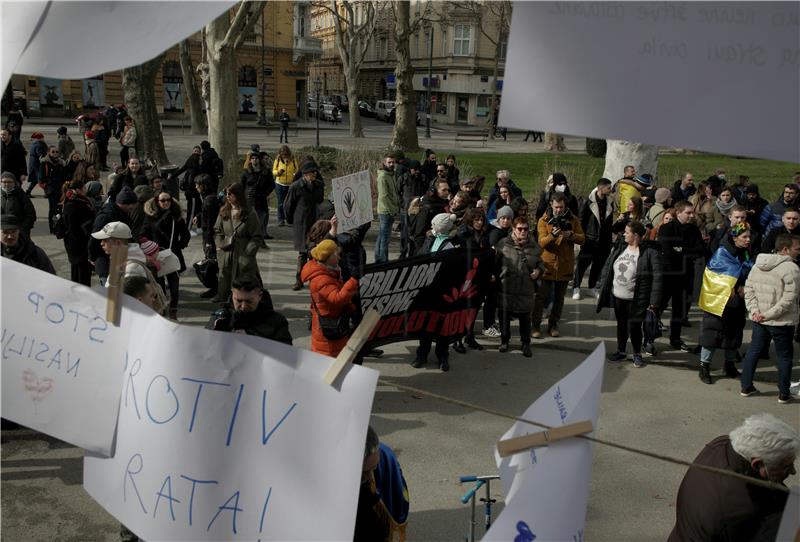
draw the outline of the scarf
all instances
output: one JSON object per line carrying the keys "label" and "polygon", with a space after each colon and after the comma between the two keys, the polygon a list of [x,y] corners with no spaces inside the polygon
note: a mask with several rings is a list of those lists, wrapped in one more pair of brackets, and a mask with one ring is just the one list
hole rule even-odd
{"label": "scarf", "polygon": [[441,235],[443,234],[436,234],[431,250],[431,252],[437,252],[443,243],[449,240],[449,235],[447,234]]}
{"label": "scarf", "polygon": [[727,216],[733,206],[737,205],[737,200],[733,199],[727,204],[721,202],[721,200],[717,198],[716,203],[717,209],[724,215],[722,216]]}

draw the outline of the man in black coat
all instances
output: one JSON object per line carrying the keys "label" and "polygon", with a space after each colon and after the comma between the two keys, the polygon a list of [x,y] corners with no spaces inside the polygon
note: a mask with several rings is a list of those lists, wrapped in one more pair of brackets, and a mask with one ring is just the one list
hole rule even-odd
{"label": "man in black coat", "polygon": [[284,204],[285,215],[289,224],[293,226],[293,242],[295,250],[298,251],[296,281],[293,287],[295,291],[302,289],[303,284],[300,278],[300,273],[307,260],[307,236],[311,227],[317,219],[317,206],[324,200],[324,185],[319,176],[319,171],[317,166],[313,161],[306,163],[302,170],[301,177],[293,182],[288,189]]}
{"label": "man in black coat", "polygon": [[442,213],[447,212],[449,205],[450,189],[449,184],[446,178],[440,178],[435,181],[434,187],[435,191],[433,194],[423,196],[421,200],[421,208],[414,220],[413,236],[414,244],[414,250],[418,251],[424,243],[426,234],[431,229],[431,222],[436,215]]}
{"label": "man in black coat", "polygon": [[692,350],[681,338],[682,323],[688,312],[688,299],[693,289],[694,277],[694,261],[703,256],[705,248],[701,231],[694,222],[695,214],[692,204],[684,200],[675,204],[676,219],[660,227],[657,240],[661,246],[664,266],[664,294],[661,306],[662,313],[672,299],[672,311],[670,321],[670,345],[681,350],[688,352]]}
{"label": "man in black coat", "polygon": [[216,150],[212,147],[209,142],[204,140],[200,143],[201,151],[201,173],[205,173],[214,177],[218,181],[221,179],[224,173],[224,165]]}
{"label": "man in black coat", "polygon": [[26,158],[27,152],[22,144],[19,140],[13,138],[8,130],[4,129],[0,131],[0,163],[5,171],[13,173],[20,184],[24,182],[27,175],[27,160]]}
{"label": "man in black coat", "polygon": [[582,206],[579,216],[580,222],[586,237],[586,241],[581,247],[577,260],[573,282],[573,300],[581,300],[580,286],[587,268],[591,265],[588,283],[590,290],[595,288],[611,249],[612,241],[612,228],[616,209],[614,201],[610,196],[612,183],[609,179],[600,178],[595,189],[589,195]]}
{"label": "man in black coat", "polygon": [[0,177],[0,188],[2,191],[0,209],[3,215],[12,215],[16,217],[19,222],[19,227],[28,238],[36,221],[36,211],[30,198],[21,187],[13,173],[6,171]]}
{"label": "man in black coat", "polygon": [[672,196],[673,205],[680,201],[688,200],[696,191],[693,179],[693,174],[689,172],[686,172],[681,179],[675,182],[672,191]]}
{"label": "man in black coat", "polygon": [[[248,204],[257,214],[261,228],[261,232],[264,239],[272,239],[272,236],[268,235],[267,228],[269,219],[268,198],[276,186],[272,173],[271,167],[266,167],[263,162],[261,153],[253,153],[249,157],[247,170],[241,174],[240,181],[244,188]],[[267,248],[265,242],[262,248]]]}
{"label": "man in black coat", "polygon": [[287,318],[275,311],[269,292],[254,282],[237,280],[232,283],[231,296],[233,312],[228,309],[222,309],[213,314],[209,327],[218,330],[257,336],[292,345],[292,339]]}
{"label": "man in black coat", "polygon": [[19,220],[13,215],[2,215],[0,218],[0,254],[4,257],[9,258],[15,261],[55,275],[55,270],[52,263],[44,251],[25,235],[21,232]]}
{"label": "man in black coat", "polygon": [[401,229],[401,259],[410,255],[409,244],[409,240],[411,236],[408,211],[412,201],[416,198],[424,196],[428,188],[428,180],[421,171],[421,164],[416,160],[411,159],[405,162],[406,171],[398,177],[401,193],[400,225]]}
{"label": "man in black coat", "polygon": [[[132,189],[126,186],[116,195],[116,200],[107,202],[101,209],[95,219],[92,230],[93,233],[100,231],[107,224],[113,222],[122,222],[130,227],[131,223],[130,214],[137,206],[138,198]],[[109,271],[110,260],[108,256],[102,249],[100,241],[90,236],[89,245],[89,258],[95,267],[95,271],[100,279],[101,284],[105,284]]]}
{"label": "man in black coat", "polygon": [[774,252],[776,239],[779,235],[784,234],[800,235],[800,211],[796,208],[787,208],[783,213],[781,226],[773,228],[766,235],[762,244],[762,251],[768,253]]}
{"label": "man in black coat", "polygon": [[770,203],[760,195],[758,184],[752,183],[745,188],[745,201],[743,204],[747,210],[747,220],[750,225],[752,230],[763,235],[763,229],[761,225],[760,218],[765,207]]}
{"label": "man in black coat", "polygon": [[286,109],[287,108],[283,108],[279,116],[280,127],[280,131],[279,142],[288,144],[288,129],[290,121],[290,117]]}

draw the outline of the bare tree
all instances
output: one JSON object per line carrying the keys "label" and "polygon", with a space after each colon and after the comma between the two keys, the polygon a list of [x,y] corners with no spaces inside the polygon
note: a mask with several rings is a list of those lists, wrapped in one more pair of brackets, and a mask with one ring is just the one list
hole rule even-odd
{"label": "bare tree", "polygon": [[155,80],[164,58],[164,53],[157,57],[140,65],[122,70],[122,83],[125,102],[128,108],[128,113],[133,119],[137,128],[136,153],[141,158],[149,157],[163,164],[168,163],[156,102],[155,91]]}
{"label": "bare tree", "polygon": [[625,165],[633,165],[639,173],[648,173],[657,179],[658,161],[658,146],[618,140],[607,140],[607,149],[603,177],[616,181],[622,177]]}
{"label": "bare tree", "polygon": [[241,1],[236,9],[232,18],[231,11],[226,12],[205,27],[205,43],[207,54],[207,67],[210,84],[207,111],[209,141],[223,159],[226,173],[237,171],[239,166],[238,149],[238,75],[236,53],[243,45],[247,35],[250,33],[263,10],[265,1]]}
{"label": "bare tree", "polygon": [[181,70],[183,82],[184,94],[188,97],[190,109],[191,127],[191,133],[194,135],[207,135],[207,129],[206,118],[203,112],[203,104],[198,87],[195,80],[195,72],[191,59],[189,38],[181,42],[179,49]]}
{"label": "bare tree", "polygon": [[562,152],[568,150],[565,144],[563,135],[560,135],[555,133],[545,132],[543,140],[544,149],[549,151]]}
{"label": "bare tree", "polygon": [[313,2],[314,6],[328,10],[333,16],[335,32],[335,44],[341,59],[346,83],[349,106],[349,126],[350,136],[356,138],[364,138],[358,106],[358,91],[361,67],[365,59],[369,44],[375,29],[376,19],[376,9],[375,2],[369,1],[352,2],[344,0],[331,0],[327,2]]}

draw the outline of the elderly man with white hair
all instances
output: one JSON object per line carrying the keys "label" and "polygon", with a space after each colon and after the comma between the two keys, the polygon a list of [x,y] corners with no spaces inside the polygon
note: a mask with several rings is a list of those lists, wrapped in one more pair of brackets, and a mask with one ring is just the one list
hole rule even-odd
{"label": "elderly man with white hair", "polygon": [[[752,484],[737,478],[716,474],[690,466],[682,482],[678,493],[676,511],[676,524],[667,541],[671,542],[775,540],[782,513],[788,496],[787,492]],[[743,424],[726,435],[717,437],[706,446],[693,462],[726,470],[759,480],[782,484],[787,477],[796,473],[794,464],[800,451],[800,436],[796,429],[771,414],[762,413],[749,416]]]}

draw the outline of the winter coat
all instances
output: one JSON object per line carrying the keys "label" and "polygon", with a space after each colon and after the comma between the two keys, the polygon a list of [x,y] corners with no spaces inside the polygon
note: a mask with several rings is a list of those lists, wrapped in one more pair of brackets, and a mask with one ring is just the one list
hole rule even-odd
{"label": "winter coat", "polygon": [[85,151],[85,161],[90,165],[94,165],[99,172],[101,165],[100,160],[99,149],[96,141],[92,140],[88,140],[86,144]]}
{"label": "winter coat", "polygon": [[142,230],[144,226],[147,215],[145,207],[156,195],[155,191],[152,187],[143,185],[135,188],[134,191],[138,198],[137,205],[130,213],[130,226],[133,239],[138,239],[142,234]]}
{"label": "winter coat", "polygon": [[704,236],[710,235],[723,222],[724,218],[717,208],[715,197],[699,199],[699,193],[696,193],[688,199],[692,203],[696,216],[697,224]]}
{"label": "winter coat", "polygon": [[662,224],[659,229],[657,240],[661,247],[665,275],[681,277],[694,271],[694,260],[704,254],[705,247],[700,230],[694,223],[681,224],[677,219],[666,224]]}
{"label": "winter coat", "polygon": [[396,215],[400,212],[400,197],[399,199],[400,190],[394,172],[381,167],[377,174],[377,214]]}
{"label": "winter coat", "polygon": [[109,179],[113,179],[108,189],[108,196],[110,201],[114,201],[118,193],[126,186],[133,189],[144,184],[149,184],[146,180],[146,175],[144,169],[141,168],[135,173],[126,167],[121,173],[109,177]]}
{"label": "winter coat", "polygon": [[770,254],[763,253],[758,256],[745,284],[745,300],[749,316],[758,311],[765,317],[761,324],[771,326],[796,326],[800,317],[800,309],[797,304],[800,297],[800,269],[788,255]]}
{"label": "winter coat", "polygon": [[75,149],[75,145],[70,136],[66,134],[62,135],[58,135],[57,146],[60,156],[63,160],[68,160],[70,156]]}
{"label": "winter coat", "polygon": [[177,204],[173,201],[173,206],[167,210],[163,210],[158,206],[155,197],[144,204],[145,220],[141,235],[155,242],[159,245],[160,250],[170,248],[180,261],[181,266],[179,272],[183,272],[186,268],[185,260],[182,252],[188,245],[191,238],[189,230]]}
{"label": "winter coat", "polygon": [[770,230],[765,237],[761,247],[763,252],[770,253],[774,251],[777,238],[780,235],[790,233],[794,235],[800,235],[800,226],[791,232],[789,232],[785,226],[781,222],[781,225]]}
{"label": "winter coat", "polygon": [[691,196],[695,194],[696,188],[693,186],[689,188],[684,192],[681,188],[681,180],[679,180],[674,183],[671,193],[672,204],[674,205],[678,202],[684,200],[688,200]]}
{"label": "winter coat", "polygon": [[7,193],[2,191],[0,207],[3,215],[14,215],[20,221],[20,230],[30,237],[30,233],[36,222],[36,213],[35,208],[30,198],[21,187],[16,187]]}
{"label": "winter coat", "polygon": [[[260,225],[256,214],[253,210],[235,220],[232,216],[225,217],[219,216],[214,227],[214,233],[218,254],[218,259],[220,271],[224,278],[221,282],[220,292],[225,294],[225,281],[229,290],[231,282],[240,279],[246,279],[260,281],[260,275],[256,258],[257,253],[263,242]],[[232,243],[231,249],[226,251],[220,249]]]}
{"label": "winter coat", "polygon": [[253,335],[292,345],[292,338],[286,317],[274,310],[272,300],[268,291],[262,289],[262,298],[254,312],[234,312],[231,321],[231,327],[232,331],[242,330],[249,335]]}
{"label": "winter coat", "polygon": [[[293,157],[286,161],[279,157],[275,159],[273,164],[272,173],[276,183],[286,187],[290,186],[295,174],[298,170],[298,165],[296,161]],[[284,173],[279,173],[282,169]]]}
{"label": "winter coat", "polygon": [[14,251],[10,252],[5,245],[0,245],[0,255],[15,261],[54,275],[56,274],[54,267],[52,263],[44,251],[25,235],[20,235]]}
{"label": "winter coat", "polygon": [[66,231],[63,242],[70,264],[77,265],[88,262],[89,258],[88,246],[95,216],[94,204],[84,196],[68,191],[63,206],[62,216],[66,227]]}
{"label": "winter coat", "polygon": [[[117,221],[122,222],[130,226],[131,221],[129,215],[124,211],[113,201],[109,201],[101,207],[100,212],[96,215],[92,229],[92,233],[99,231],[108,223]],[[109,257],[102,250],[99,240],[89,237],[89,260],[95,262],[95,270],[98,276],[107,276],[109,271]]]}
{"label": "winter coat", "polygon": [[765,199],[759,196],[753,202],[746,198],[743,204],[747,210],[747,220],[753,230],[757,231],[762,234],[764,234],[764,230],[761,225],[760,221],[763,211],[769,204]]}
{"label": "winter coat", "polygon": [[423,196],[421,200],[421,207],[420,211],[413,220],[414,222],[413,234],[415,246],[420,247],[424,242],[426,233],[430,229],[432,220],[437,214],[445,213],[449,205],[448,200],[439,197],[435,194]]}
{"label": "winter coat", "polygon": [[402,194],[402,204],[401,213],[407,213],[412,201],[416,198],[424,196],[428,187],[428,180],[423,173],[418,173],[415,177],[408,171],[403,177],[400,190]]}
{"label": "winter coat", "polygon": [[437,164],[435,161],[431,161],[425,160],[422,164],[420,170],[423,175],[431,182],[437,177]]}
{"label": "winter coat", "polygon": [[663,222],[664,217],[666,210],[663,204],[659,203],[654,203],[647,212],[645,218],[645,222],[650,225],[653,229],[658,228]]}
{"label": "winter coat", "polygon": [[[548,191],[542,191],[540,194],[536,210],[535,211],[535,217],[537,221],[546,214],[550,213],[550,202],[552,195],[556,192],[553,190]],[[579,212],[579,208],[577,198],[573,195],[567,186],[563,194],[567,199],[567,208],[573,215],[578,216]]]}
{"label": "winter coat", "polygon": [[201,172],[210,175],[214,179],[219,180],[220,176],[220,165],[221,159],[214,148],[210,148],[202,151],[200,164]]}
{"label": "winter coat", "polygon": [[708,348],[738,349],[742,343],[743,332],[745,327],[747,312],[744,299],[738,293],[738,289],[744,285],[748,274],[752,266],[752,262],[749,250],[737,249],[730,238],[726,236],[712,258],[711,265],[718,256],[719,251],[726,251],[723,253],[728,259],[732,256],[743,263],[740,274],[728,300],[721,316],[703,311],[699,341],[701,346]]}
{"label": "winter coat", "polygon": [[31,144],[28,156],[28,169],[27,167],[28,182],[38,183],[40,179],[40,167],[41,159],[47,155],[48,145],[42,140],[34,140]]}
{"label": "winter coat", "polygon": [[40,161],[40,175],[39,182],[44,184],[44,191],[46,196],[61,198],[63,184],[67,179],[64,164],[58,157],[54,161],[48,154]]}
{"label": "winter coat", "polygon": [[256,211],[265,211],[268,207],[267,197],[274,191],[275,183],[272,173],[269,169],[264,168],[259,171],[254,171],[252,167],[249,167],[241,176],[240,181],[245,190],[247,201],[250,207]]}
{"label": "winter coat", "polygon": [[192,153],[186,160],[183,166],[171,175],[176,178],[183,174],[185,175],[179,186],[180,190],[184,191],[188,197],[198,194],[197,187],[195,186],[194,179],[201,171],[200,156]]}
{"label": "winter coat", "polygon": [[464,224],[463,224],[457,228],[455,236],[451,239],[455,246],[467,249],[467,255],[472,251],[477,251],[486,249],[490,247],[489,242],[487,229],[481,232],[477,233],[471,228]]}
{"label": "winter coat", "polygon": [[764,207],[758,220],[762,230],[766,236],[768,235],[772,229],[777,228],[782,226],[782,218],[786,209],[793,209],[797,208],[797,200],[790,205],[786,205],[784,202],[783,196],[780,196],[778,200],[769,205]]}
{"label": "winter coat", "polygon": [[[496,182],[489,192],[487,203],[487,209],[494,212],[493,216],[486,218],[490,220],[496,217],[496,211],[497,209],[496,204],[499,197],[499,192],[500,186]],[[522,191],[510,178],[507,183],[507,187],[510,193],[512,200],[517,197],[522,197]]]}
{"label": "winter coat", "polygon": [[122,137],[120,139],[120,145],[128,147],[135,147],[137,136],[137,132],[135,126],[125,127]]}
{"label": "winter coat", "polygon": [[446,170],[446,177],[451,190],[451,194],[455,195],[459,191],[460,185],[460,171],[457,167],[453,166],[445,166]]}
{"label": "winter coat", "polygon": [[352,314],[357,311],[352,299],[358,292],[359,285],[357,279],[351,277],[346,283],[342,280],[339,270],[330,268],[312,259],[306,263],[301,272],[301,282],[308,283],[312,302],[311,310],[312,322],[312,351],[335,358],[341,352],[350,337],[346,337],[336,340],[330,340],[324,337],[319,322],[319,316],[337,318],[344,312]]}
{"label": "winter coat", "polygon": [[544,280],[559,281],[569,281],[573,278],[575,261],[574,250],[574,245],[582,245],[585,240],[585,235],[577,218],[570,213],[566,213],[563,219],[571,224],[572,238],[568,241],[564,236],[564,231],[556,237],[552,234],[554,226],[547,223],[552,217],[552,209],[548,208],[545,214],[539,220],[537,226],[539,244],[543,250],[542,256],[545,266]]}
{"label": "winter coat", "polygon": [[17,139],[13,139],[7,144],[4,142],[0,142],[0,164],[2,164],[2,170],[12,172],[17,178],[20,183],[23,176],[27,175],[27,169],[26,158],[27,152],[22,144]]}
{"label": "winter coat", "polygon": [[[631,320],[644,320],[648,307],[652,305],[660,306],[663,293],[662,268],[662,260],[656,243],[645,241],[640,244],[640,251],[637,264],[636,279],[630,315]],[[599,292],[597,304],[597,312],[606,307],[612,307],[614,272],[613,264],[623,253],[627,248],[627,244],[622,243],[615,246],[604,264],[598,284]]]}
{"label": "winter coat", "polygon": [[579,217],[581,226],[584,232],[587,241],[598,242],[610,242],[611,236],[611,228],[616,211],[614,199],[606,195],[605,199],[606,203],[605,214],[601,217],[600,210],[597,198],[597,188],[592,190],[582,206]]}
{"label": "winter coat", "polygon": [[324,200],[324,185],[322,181],[316,180],[310,183],[301,178],[291,183],[284,202],[284,209],[288,224],[293,225],[293,248],[299,252],[306,252],[306,236],[311,227],[317,219],[317,206]]}
{"label": "winter coat", "polygon": [[542,250],[530,236],[527,242],[521,246],[516,243],[512,237],[508,236],[500,240],[495,248],[495,276],[499,284],[497,291],[497,304],[502,310],[512,313],[528,313],[533,310],[536,282],[530,276],[536,269],[540,269],[540,278],[546,267],[542,259]]}
{"label": "winter coat", "polygon": [[[749,484],[736,478],[725,476],[690,467],[682,481],[677,495],[676,514],[676,523],[668,538],[668,542],[693,542],[697,541],[746,542],[754,540],[768,518],[778,522],[786,503],[788,493]],[[707,444],[693,462],[734,472],[756,479],[762,479],[752,467],[749,458],[742,457],[733,449],[729,436],[725,435],[716,438]]]}
{"label": "winter coat", "polygon": [[488,245],[491,247],[496,248],[499,242],[509,234],[510,230],[506,230],[496,226],[490,225],[487,231],[487,235]]}

